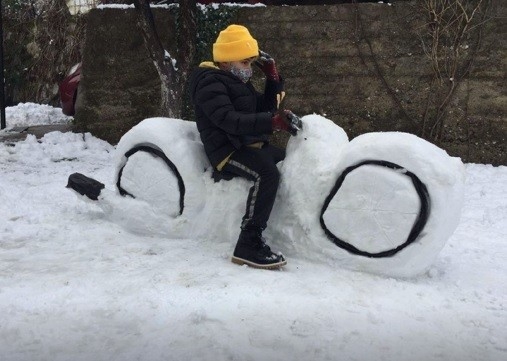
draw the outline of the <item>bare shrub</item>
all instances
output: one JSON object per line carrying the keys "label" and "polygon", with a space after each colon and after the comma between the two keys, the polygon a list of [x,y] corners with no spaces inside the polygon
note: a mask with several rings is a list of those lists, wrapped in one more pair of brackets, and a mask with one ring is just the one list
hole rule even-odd
{"label": "bare shrub", "polygon": [[422,13],[426,16],[426,22],[420,34],[424,51],[431,63],[434,77],[428,96],[427,105],[423,119],[422,135],[439,142],[443,137],[444,124],[449,106],[458,86],[469,73],[476,53],[480,46],[482,33],[482,26],[487,19],[490,0],[421,0],[420,4]]}

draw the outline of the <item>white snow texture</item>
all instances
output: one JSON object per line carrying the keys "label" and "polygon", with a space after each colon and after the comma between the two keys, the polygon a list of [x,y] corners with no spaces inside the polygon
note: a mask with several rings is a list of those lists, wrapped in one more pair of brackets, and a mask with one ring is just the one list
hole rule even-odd
{"label": "white snow texture", "polygon": [[[397,137],[400,144],[388,144],[353,139],[349,144],[342,130],[312,116],[305,118],[305,131],[290,140],[287,158],[282,166],[283,178],[269,233],[272,246],[283,247],[289,262],[281,271],[262,271],[230,263],[249,182],[237,180],[212,184],[196,135],[188,124],[172,122],[180,134],[161,134],[149,142],[168,137],[193,152],[166,147],[194,163],[184,165],[175,158],[182,174],[200,173],[189,192],[187,210],[201,217],[197,231],[184,224],[185,216],[173,217],[180,209],[168,207],[157,213],[153,199],[144,202],[115,194],[114,147],[88,134],[51,132],[40,139],[30,136],[25,141],[0,143],[0,361],[162,361],[197,360],[275,361],[298,360],[383,361],[495,361],[507,359],[507,261],[507,205],[507,167],[466,163],[465,199],[460,223],[426,273],[405,280],[343,269],[338,259],[348,263],[351,256],[324,238],[318,223],[319,202],[323,202],[343,166],[354,163],[369,156],[385,156],[418,175],[434,197],[462,176],[461,167],[439,150],[409,137],[385,134],[387,141]],[[352,193],[354,182],[363,182],[365,173],[376,170],[378,182],[360,183],[360,187],[376,184],[387,194],[392,180],[410,203],[405,207],[389,207],[388,199],[376,199],[383,210],[405,210],[409,220],[418,201],[402,173],[394,176],[390,170],[363,166],[348,174],[341,188]],[[102,211],[95,202],[84,202],[65,187],[69,174],[79,171],[105,183],[110,209]],[[444,213],[441,226],[438,220],[427,221],[436,234],[425,236],[439,248],[445,241],[436,241],[434,235],[450,233],[449,215]],[[22,117],[25,124],[47,117],[34,109],[28,122],[21,107],[8,108],[7,124]],[[340,228],[331,230],[337,233],[348,224],[339,207],[330,203]],[[205,204],[192,210],[191,199],[206,192]],[[168,234],[194,232],[203,238],[170,238]],[[338,202],[365,202],[356,194],[347,200],[339,189]],[[362,235],[369,229],[385,229],[364,224],[356,231]],[[404,164],[400,147],[413,152]],[[217,225],[217,216],[208,220],[211,211],[224,212]],[[397,233],[386,229],[389,239],[398,241]],[[164,193],[175,186],[169,176]],[[111,218],[136,230],[130,233]],[[439,160],[459,170],[453,174]],[[146,183],[162,186],[156,177]],[[234,219],[227,219],[238,206]],[[376,195],[364,188],[369,197]]]}
{"label": "white snow texture", "polygon": [[[303,116],[304,129],[288,143],[286,160],[280,164],[281,185],[266,234],[276,248],[283,250],[287,257],[296,256],[333,264],[337,268],[341,267],[399,277],[408,277],[420,274],[428,269],[458,224],[463,200],[464,167],[460,159],[451,157],[445,151],[414,135],[403,133],[373,133],[362,135],[349,142],[345,131],[331,121],[319,115]],[[122,168],[121,185],[148,209],[147,213],[155,216],[141,225],[133,220],[138,213],[136,203],[131,200],[124,201],[108,193],[98,201],[108,210],[116,208],[114,220],[136,232],[163,234],[171,238],[180,237],[202,238],[213,241],[236,238],[250,183],[240,179],[215,183],[211,180],[211,168],[205,156],[195,123],[176,119],[150,118],[133,127],[120,141],[117,148],[117,175]],[[323,215],[324,224],[335,236],[367,254],[358,255],[338,247],[324,232],[319,219],[324,202],[341,174],[349,167],[371,160],[394,163],[401,168],[393,169],[375,164],[361,166],[350,172]],[[369,255],[388,251],[404,244],[421,210],[421,199],[406,172],[414,173],[427,189],[429,206],[427,223],[414,241],[392,255],[373,257]],[[138,152],[128,158],[123,155],[137,146],[148,146],[162,151],[177,169],[184,184],[184,210],[180,216],[178,179],[173,169],[169,168],[162,159],[145,152]]]}

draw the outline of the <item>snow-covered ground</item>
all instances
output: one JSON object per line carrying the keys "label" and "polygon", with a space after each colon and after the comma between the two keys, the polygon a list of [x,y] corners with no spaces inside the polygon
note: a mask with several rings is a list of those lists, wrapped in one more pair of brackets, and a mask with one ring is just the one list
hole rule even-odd
{"label": "snow-covered ground", "polygon": [[[234,265],[229,260],[234,244],[234,239],[213,243],[197,239],[168,239],[162,236],[133,234],[107,218],[100,208],[81,200],[65,187],[68,175],[76,171],[91,175],[112,188],[114,147],[90,135],[54,132],[37,141],[33,136],[14,144],[0,143],[0,360],[12,361],[51,360],[361,360],[492,360],[507,360],[507,189],[507,168],[468,163],[464,206],[459,226],[427,274],[404,280],[345,270],[295,255],[289,258],[289,263],[282,271],[263,271]],[[24,118],[23,125],[44,123],[33,104],[31,115]],[[22,107],[9,108],[7,122],[21,116]]]}

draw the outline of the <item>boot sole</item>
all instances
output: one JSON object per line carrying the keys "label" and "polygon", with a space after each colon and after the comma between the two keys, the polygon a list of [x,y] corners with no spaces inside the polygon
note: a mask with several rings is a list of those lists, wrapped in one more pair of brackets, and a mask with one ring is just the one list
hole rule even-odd
{"label": "boot sole", "polygon": [[231,259],[232,263],[234,263],[240,265],[247,265],[253,268],[262,269],[268,269],[270,270],[277,269],[287,264],[287,261],[285,260],[276,263],[268,264],[260,264],[240,258],[233,256]]}

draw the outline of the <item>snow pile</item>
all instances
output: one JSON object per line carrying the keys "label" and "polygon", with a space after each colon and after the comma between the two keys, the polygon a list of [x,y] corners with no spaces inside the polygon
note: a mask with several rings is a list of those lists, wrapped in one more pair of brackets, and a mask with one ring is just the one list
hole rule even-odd
{"label": "snow pile", "polygon": [[[201,11],[205,12],[211,8],[216,10],[221,7],[266,7],[266,5],[261,3],[249,4],[245,3],[223,2],[218,3],[211,3],[207,5],[202,4],[198,3],[197,6]],[[98,9],[120,9],[124,10],[129,9],[133,9],[136,7],[132,4],[100,4],[95,7]],[[150,8],[170,9],[174,7],[179,7],[179,4],[175,3],[169,4],[150,4]]]}
{"label": "snow pile", "polygon": [[[457,226],[463,200],[464,167],[459,159],[450,157],[441,149],[413,135],[401,133],[371,133],[358,137],[349,143],[346,133],[331,121],[318,115],[309,115],[303,118],[305,127],[296,137],[292,137],[287,148],[287,158],[280,166],[282,181],[266,234],[275,248],[283,250],[287,257],[298,257],[352,269],[402,277],[414,276],[427,270]],[[114,192],[104,192],[98,203],[112,220],[137,234],[164,234],[171,238],[192,238],[214,242],[236,240],[250,183],[240,178],[216,183],[212,180],[210,166],[205,156],[195,123],[165,118],[152,118],[144,121],[129,131],[119,142],[115,183],[135,199],[118,197]],[[382,162],[395,165],[396,169],[370,164],[358,168],[348,175],[339,192],[333,190],[338,179],[350,167],[355,167],[365,161]],[[160,152],[154,154],[145,148]]]}
{"label": "snow pile", "polygon": [[69,161],[78,163],[86,160],[93,159],[105,151],[112,153],[114,152],[114,147],[104,141],[94,137],[89,133],[82,134],[72,133],[50,132],[38,141],[34,135],[29,134],[24,142],[17,142],[15,147],[2,147],[0,150],[0,155],[4,161],[12,162],[17,165],[27,166],[35,168],[50,166],[54,163],[65,162]]}
{"label": "snow pile", "polygon": [[[167,361],[172,360],[350,360],[431,361],[442,360],[488,361],[507,359],[507,285],[504,281],[507,273],[507,249],[505,245],[507,222],[507,168],[478,164],[466,164],[465,200],[460,223],[427,273],[409,281],[338,269],[333,260],[327,264],[292,253],[287,266],[280,272],[263,271],[235,265],[229,262],[235,239],[180,239],[154,234],[133,234],[108,219],[109,215],[94,204],[83,202],[65,188],[68,174],[82,172],[105,182],[108,189],[114,189],[114,147],[91,136],[54,132],[39,140],[32,137],[16,143],[0,143],[0,352],[2,361],[133,360]],[[216,196],[230,192],[239,194],[241,184],[222,181],[214,185]],[[323,163],[305,170],[315,174],[332,155],[331,151],[315,158]],[[151,220],[151,215],[139,211],[133,221],[139,224]],[[214,232],[217,227],[202,217],[200,226]],[[311,149],[312,145],[294,137],[301,143],[300,149]],[[224,210],[228,208],[228,199],[221,199]],[[310,125],[304,131],[317,133]],[[337,144],[333,151],[345,151]]]}
{"label": "snow pile", "polygon": [[[230,242],[238,238],[240,220],[243,215],[250,182],[239,178],[231,181],[215,183],[211,176],[211,169],[203,149],[195,123],[177,119],[159,118],[151,118],[140,123],[124,135],[117,146],[115,176],[112,180],[115,185],[120,177],[120,187],[136,198],[119,197],[116,190],[107,189],[101,193],[98,204],[102,208],[109,219],[134,233],[147,236],[160,235],[172,238],[189,238],[215,242]],[[144,151],[136,151],[127,158],[125,154],[139,146],[161,151],[173,165],[177,173],[160,157]],[[181,210],[180,199],[183,206]]]}
{"label": "snow pile", "polygon": [[24,126],[60,124],[66,124],[72,121],[73,117],[64,115],[61,108],[56,108],[45,104],[25,103],[21,103],[16,106],[6,108],[6,121],[7,129],[15,127]]}
{"label": "snow pile", "polygon": [[[413,135],[404,133],[370,133],[359,136],[345,144],[343,136],[334,136],[329,128],[336,127],[331,121],[314,115],[305,117],[305,129],[300,136],[291,138],[287,150],[288,155],[282,169],[284,175],[279,197],[288,201],[285,207],[278,204],[273,223],[277,225],[277,236],[291,241],[298,254],[307,250],[318,250],[323,259],[333,260],[334,265],[394,276],[412,276],[426,271],[458,225],[463,199],[464,169],[461,159],[449,157],[446,152],[426,141]],[[412,227],[421,213],[421,201],[412,181],[405,173],[414,173],[428,192],[429,217],[417,239],[394,255],[378,258],[354,255],[337,248],[335,244],[331,243],[320,226],[318,217],[325,198],[329,195],[337,180],[349,168],[369,161],[379,161],[393,163],[401,168],[393,169],[376,165],[365,165],[357,168],[347,175],[342,186],[331,200],[322,221],[333,234],[359,250],[372,255],[401,246],[407,239]],[[316,257],[313,253],[308,257]]]}

